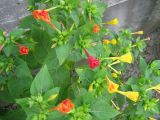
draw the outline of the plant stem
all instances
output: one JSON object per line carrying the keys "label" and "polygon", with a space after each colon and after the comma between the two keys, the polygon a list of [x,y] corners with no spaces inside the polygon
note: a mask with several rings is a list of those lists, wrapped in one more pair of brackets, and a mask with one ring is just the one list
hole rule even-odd
{"label": "plant stem", "polygon": [[52,7],[48,9],[46,9],[46,11],[50,11],[55,9],[61,6],[55,6],[57,7]]}
{"label": "plant stem", "polygon": [[107,67],[111,68],[114,72],[120,75],[121,75],[121,72],[118,71],[111,66],[109,64]]}

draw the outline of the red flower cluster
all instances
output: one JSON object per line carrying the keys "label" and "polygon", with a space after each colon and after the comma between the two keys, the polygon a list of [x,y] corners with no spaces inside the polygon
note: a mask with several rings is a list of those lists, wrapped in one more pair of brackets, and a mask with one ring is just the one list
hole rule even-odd
{"label": "red flower cluster", "polygon": [[69,113],[74,107],[74,105],[70,99],[66,99],[62,101],[58,106],[51,109],[52,110],[56,110],[63,113]]}
{"label": "red flower cluster", "polygon": [[93,31],[94,33],[98,33],[100,31],[100,27],[96,24],[94,24]]}
{"label": "red flower cluster", "polygon": [[88,63],[90,68],[93,69],[99,66],[100,65],[100,61],[94,57],[89,55],[88,51],[85,49],[84,48],[85,53],[88,58]]}
{"label": "red flower cluster", "polygon": [[27,55],[29,51],[29,49],[25,46],[19,46],[19,51],[21,55]]}
{"label": "red flower cluster", "polygon": [[45,21],[43,22],[51,23],[50,17],[48,11],[44,10],[34,10],[32,13],[35,19]]}

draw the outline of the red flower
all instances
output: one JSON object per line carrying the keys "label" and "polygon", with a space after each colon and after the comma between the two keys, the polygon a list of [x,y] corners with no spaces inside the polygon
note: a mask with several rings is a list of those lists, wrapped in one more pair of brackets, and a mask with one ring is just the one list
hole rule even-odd
{"label": "red flower", "polygon": [[94,24],[93,32],[96,33],[98,33],[100,31],[100,27],[96,24]]}
{"label": "red flower", "polygon": [[100,65],[100,61],[94,57],[89,55],[89,54],[85,48],[84,50],[88,58],[88,63],[90,68],[93,69],[99,66]]}
{"label": "red flower", "polygon": [[29,49],[25,46],[20,46],[19,49],[20,54],[23,55],[27,55],[29,51]]}
{"label": "red flower", "polygon": [[74,107],[74,105],[70,99],[66,99],[62,101],[58,106],[51,109],[52,110],[56,110],[63,113],[69,113]]}
{"label": "red flower", "polygon": [[32,12],[32,16],[33,15],[35,19],[45,21],[43,22],[51,23],[50,17],[48,11],[44,10],[35,10]]}

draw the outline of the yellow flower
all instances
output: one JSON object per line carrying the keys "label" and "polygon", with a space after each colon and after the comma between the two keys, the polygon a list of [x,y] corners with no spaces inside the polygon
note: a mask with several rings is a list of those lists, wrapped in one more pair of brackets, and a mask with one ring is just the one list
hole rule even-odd
{"label": "yellow flower", "polygon": [[134,32],[131,34],[143,35],[145,33],[142,31],[136,31],[138,32]]}
{"label": "yellow flower", "polygon": [[119,24],[119,20],[116,18],[113,19],[113,20],[103,23],[106,24],[115,25]]}
{"label": "yellow flower", "polygon": [[139,92],[127,91],[128,92],[117,91],[118,93],[123,95],[130,99],[131,100],[135,102],[137,102],[139,97]]}
{"label": "yellow flower", "polygon": [[125,96],[129,99],[135,102],[137,102],[139,97],[139,92],[129,91],[125,92],[118,90],[119,86],[119,85],[115,83],[110,80],[109,79],[106,75],[106,78],[108,82],[108,92],[111,93],[118,93]]}
{"label": "yellow flower", "polygon": [[106,39],[104,39],[103,41],[103,45],[104,44],[106,45],[110,43],[110,41]]}
{"label": "yellow flower", "polygon": [[58,95],[59,94],[55,94],[51,95],[48,99],[48,101],[54,100]]}
{"label": "yellow flower", "polygon": [[119,57],[118,60],[122,61],[123,62],[132,63],[132,56],[131,52],[129,52]]}
{"label": "yellow flower", "polygon": [[118,76],[116,73],[112,73],[112,77],[115,78],[119,77]]}
{"label": "yellow flower", "polygon": [[119,85],[115,83],[110,80],[108,80],[108,89],[109,93],[114,93],[118,91]]}
{"label": "yellow flower", "polygon": [[160,84],[157,85],[146,90],[148,91],[149,90],[153,90],[160,91]]}
{"label": "yellow flower", "polygon": [[113,39],[110,41],[112,45],[116,45],[117,43],[116,39]]}

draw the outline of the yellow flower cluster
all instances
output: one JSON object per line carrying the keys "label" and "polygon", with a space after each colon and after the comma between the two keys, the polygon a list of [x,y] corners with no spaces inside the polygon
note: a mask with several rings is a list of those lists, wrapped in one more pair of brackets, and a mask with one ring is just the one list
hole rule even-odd
{"label": "yellow flower cluster", "polygon": [[103,44],[108,45],[109,44],[116,45],[117,43],[116,39],[109,40],[105,39],[103,40]]}
{"label": "yellow flower cluster", "polygon": [[119,85],[108,79],[108,77],[106,77],[108,82],[107,86],[108,88],[108,92],[111,93],[118,93],[125,96],[129,99],[135,102],[137,102],[139,97],[139,92],[129,91],[125,92],[118,90],[119,86]]}

